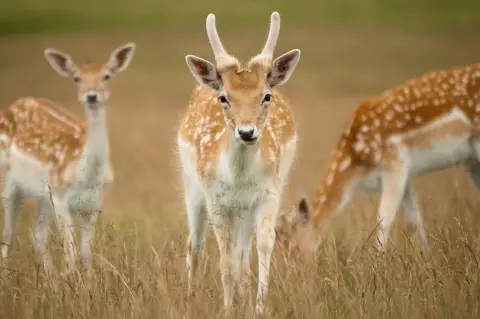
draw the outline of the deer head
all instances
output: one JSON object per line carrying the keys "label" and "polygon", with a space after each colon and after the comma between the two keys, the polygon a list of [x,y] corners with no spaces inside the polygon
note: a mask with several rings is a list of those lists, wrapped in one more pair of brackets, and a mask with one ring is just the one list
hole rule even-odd
{"label": "deer head", "polygon": [[109,93],[108,82],[113,76],[125,70],[131,61],[136,47],[134,43],[128,43],[119,47],[112,52],[106,64],[100,65],[93,63],[87,63],[77,66],[69,55],[52,48],[47,48],[44,53],[47,60],[51,66],[60,76],[67,77],[72,76],[78,88],[78,100],[90,109],[97,109],[105,105],[109,98]]}
{"label": "deer head", "polygon": [[275,11],[271,16],[270,29],[266,43],[261,53],[251,59],[248,63],[246,68],[241,68],[239,61],[234,57],[228,54],[221,42],[216,29],[215,17],[212,13],[208,15],[206,21],[207,34],[215,57],[215,64],[201,58],[191,55],[186,55],[186,62],[196,80],[203,86],[217,91],[219,101],[222,107],[228,127],[230,127],[236,139],[246,145],[257,144],[268,115],[269,106],[273,99],[272,90],[278,86],[285,84],[291,76],[300,58],[300,50],[296,49],[288,52],[273,60],[273,54],[280,30],[280,15]]}
{"label": "deer head", "polygon": [[315,255],[321,239],[319,236],[320,232],[315,229],[311,220],[311,212],[310,205],[305,197],[302,197],[297,205],[291,207],[286,211],[280,215],[276,227],[277,241],[283,250],[284,249],[289,254],[297,252],[307,257],[312,257]]}

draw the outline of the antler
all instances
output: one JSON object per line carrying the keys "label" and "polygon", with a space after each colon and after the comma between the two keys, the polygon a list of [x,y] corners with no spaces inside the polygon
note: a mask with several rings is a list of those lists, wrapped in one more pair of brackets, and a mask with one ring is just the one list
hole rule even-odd
{"label": "antler", "polygon": [[[214,55],[217,67],[220,67],[232,64],[237,65],[238,61],[232,56],[228,54],[221,41],[217,31],[215,19],[215,15],[211,13],[207,15],[206,26],[207,33]],[[273,55],[279,35],[280,29],[280,16],[278,12],[273,12],[271,15],[269,33],[266,41],[261,53],[250,60],[259,62],[259,60],[266,62],[267,64],[271,63],[273,59]]]}
{"label": "antler", "polygon": [[217,65],[221,63],[226,58],[230,58],[230,56],[225,49],[222,44],[220,39],[216,28],[215,17],[214,13],[210,13],[207,17],[206,22],[206,27],[207,33],[215,58]]}
{"label": "antler", "polygon": [[273,56],[274,50],[275,49],[279,34],[280,30],[280,16],[278,12],[273,12],[271,15],[270,27],[267,40],[264,47],[262,51],[259,55],[260,56],[265,59],[272,60],[273,60]]}

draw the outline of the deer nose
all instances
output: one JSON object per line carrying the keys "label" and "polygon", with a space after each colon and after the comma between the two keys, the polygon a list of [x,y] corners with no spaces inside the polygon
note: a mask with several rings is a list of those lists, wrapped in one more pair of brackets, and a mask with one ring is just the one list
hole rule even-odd
{"label": "deer nose", "polygon": [[87,102],[90,103],[96,103],[98,101],[98,97],[96,93],[89,93],[87,96]]}
{"label": "deer nose", "polygon": [[246,142],[251,142],[257,139],[256,134],[255,135],[256,131],[255,128],[251,126],[246,126],[248,127],[239,127],[237,128],[238,134],[241,139]]}

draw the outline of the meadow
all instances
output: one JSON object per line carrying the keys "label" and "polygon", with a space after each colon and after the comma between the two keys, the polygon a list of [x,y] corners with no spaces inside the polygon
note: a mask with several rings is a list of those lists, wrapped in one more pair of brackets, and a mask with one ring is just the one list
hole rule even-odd
{"label": "meadow", "polygon": [[[60,78],[49,67],[43,56],[44,47],[52,47],[67,52],[79,63],[89,60],[104,62],[113,48],[125,42],[136,41],[137,50],[130,68],[112,81],[112,96],[107,109],[115,183],[108,192],[94,242],[94,276],[92,281],[63,281],[58,291],[47,287],[40,267],[35,262],[29,235],[34,215],[32,203],[25,201],[14,246],[8,266],[0,269],[0,318],[182,318],[186,310],[185,254],[187,233],[179,168],[175,147],[176,131],[195,82],[183,59],[187,53],[213,59],[205,30],[205,18],[210,11],[216,14],[219,33],[227,49],[243,61],[260,51],[268,31],[269,15],[276,10],[283,18],[276,55],[294,48],[302,49],[302,57],[292,78],[281,90],[291,103],[300,131],[298,152],[283,202],[284,207],[294,203],[301,193],[314,191],[338,136],[361,100],[427,71],[480,62],[480,5],[474,1],[423,0],[261,1],[219,1],[87,0],[73,3],[57,0],[4,0],[0,4],[0,104],[5,108],[21,95],[52,98],[82,116],[73,81]],[[415,183],[430,246],[429,254],[423,254],[415,234],[407,232],[404,214],[398,214],[387,253],[381,256],[373,247],[371,238],[376,229],[378,196],[361,195],[331,222],[327,237],[315,262],[304,262],[295,257],[288,258],[277,246],[273,255],[268,304],[271,318],[480,318],[480,252],[477,241],[480,237],[479,200],[461,167],[424,176]],[[217,246],[210,233],[200,267],[201,289],[194,309],[197,318],[220,318],[223,304]],[[56,231],[52,226],[50,246],[59,267],[61,247]],[[253,283],[256,290],[257,257],[252,254]],[[251,317],[239,304],[235,312],[238,319]]]}

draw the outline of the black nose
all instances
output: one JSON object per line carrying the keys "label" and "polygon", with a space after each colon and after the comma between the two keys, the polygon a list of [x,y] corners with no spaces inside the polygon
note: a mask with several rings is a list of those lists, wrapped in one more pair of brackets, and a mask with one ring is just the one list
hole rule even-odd
{"label": "black nose", "polygon": [[90,103],[96,103],[97,101],[97,94],[88,94],[87,97],[87,101]]}
{"label": "black nose", "polygon": [[243,141],[250,142],[255,140],[254,135],[255,132],[254,129],[239,129],[238,132],[240,137]]}

